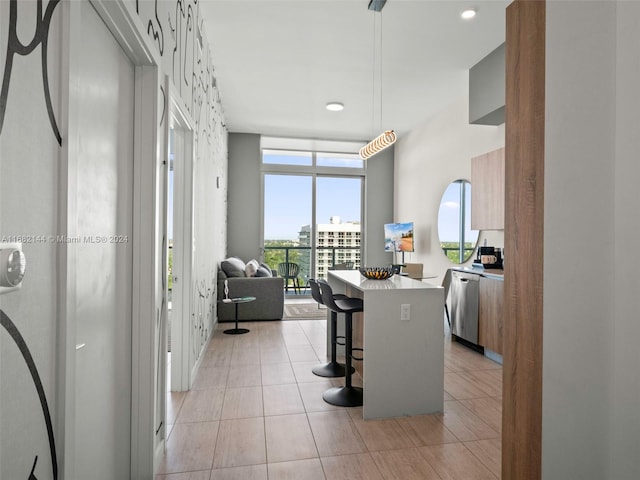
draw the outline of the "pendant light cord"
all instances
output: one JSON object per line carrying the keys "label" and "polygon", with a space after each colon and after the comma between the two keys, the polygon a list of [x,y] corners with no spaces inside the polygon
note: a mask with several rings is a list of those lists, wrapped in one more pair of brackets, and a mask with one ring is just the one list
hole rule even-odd
{"label": "pendant light cord", "polygon": [[[383,111],[382,104],[383,100],[382,77],[382,16],[381,12],[378,12],[379,18],[379,31],[377,36],[376,33],[376,14],[374,11],[373,32],[373,41],[372,76],[372,132],[376,132],[375,117],[375,102],[376,94],[375,90],[376,82],[376,72],[375,67],[377,58],[378,62],[378,86],[379,90],[378,94],[379,100],[379,121],[378,130],[382,130],[383,120]],[[378,43],[376,46],[376,39],[378,36]]]}
{"label": "pendant light cord", "polygon": [[[376,42],[377,37],[376,32],[376,19],[374,15],[373,28],[373,36],[372,75],[372,130],[375,130],[375,107],[376,91],[375,93],[376,77],[375,67],[377,56],[379,69],[378,73],[379,99],[379,127],[382,131],[383,121],[383,97],[382,64],[382,18],[380,15],[379,30],[379,42]],[[359,150],[360,157],[365,160],[392,145],[396,142],[397,136],[393,130],[388,130],[383,132]]]}
{"label": "pendant light cord", "polygon": [[374,12],[373,17],[372,28],[373,26],[372,35],[373,39],[372,46],[372,92],[372,112],[371,131],[373,136],[375,129],[375,99],[376,95],[375,88],[376,81],[375,80],[376,49],[376,18]]}
{"label": "pendant light cord", "polygon": [[380,123],[379,130],[382,130],[383,126],[383,90],[382,85],[383,87],[382,74],[382,47],[383,43],[382,32],[383,34],[382,25],[382,14],[380,11],[380,27],[379,36],[380,40],[379,45],[379,73],[378,71],[379,79],[379,97],[380,103],[379,101],[380,115]]}

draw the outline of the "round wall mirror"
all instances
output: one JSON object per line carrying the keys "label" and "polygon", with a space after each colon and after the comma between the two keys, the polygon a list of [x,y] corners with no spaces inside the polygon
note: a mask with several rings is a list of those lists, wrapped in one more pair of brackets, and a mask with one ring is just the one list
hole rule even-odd
{"label": "round wall mirror", "polygon": [[445,256],[455,264],[461,264],[468,260],[476,247],[479,234],[479,230],[471,230],[471,184],[468,180],[458,179],[451,183],[444,192],[440,204],[438,218],[438,232],[440,245]]}

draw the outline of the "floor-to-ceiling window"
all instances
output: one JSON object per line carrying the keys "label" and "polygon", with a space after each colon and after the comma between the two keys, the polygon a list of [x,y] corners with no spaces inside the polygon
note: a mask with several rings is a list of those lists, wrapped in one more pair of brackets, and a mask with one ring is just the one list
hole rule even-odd
{"label": "floor-to-ceiling window", "polygon": [[363,161],[353,154],[324,153],[320,152],[265,149],[262,154],[263,166],[263,223],[262,227],[265,263],[284,277],[288,277],[286,284],[287,294],[308,294],[305,288],[308,278],[324,277],[328,268],[357,268],[360,264],[363,193],[365,170]]}

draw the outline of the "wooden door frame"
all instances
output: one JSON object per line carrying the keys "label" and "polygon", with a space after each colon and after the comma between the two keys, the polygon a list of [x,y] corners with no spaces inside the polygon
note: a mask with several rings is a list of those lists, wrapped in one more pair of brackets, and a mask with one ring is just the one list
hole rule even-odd
{"label": "wooden door frame", "polygon": [[[159,160],[158,129],[162,112],[158,100],[160,93],[159,59],[136,13],[125,0],[89,0],[134,66],[135,70],[135,98],[133,174],[132,283],[132,355],[131,390],[132,394],[131,417],[131,478],[154,478],[154,401],[156,380],[154,372],[156,306],[159,300],[153,285],[159,274],[155,242],[158,205],[157,199],[158,182],[157,167]],[[79,65],[79,50],[82,45],[80,12],[81,2],[66,0],[61,3],[62,17],[61,106],[62,131],[67,133],[61,148],[59,184],[59,232],[70,238],[76,237],[78,212],[76,201],[78,189],[76,174],[81,161],[79,157],[79,98],[77,92]],[[57,246],[59,317],[58,346],[58,378],[57,413],[61,419],[58,431],[59,457],[61,465],[60,478],[74,478],[74,460],[76,443],[82,439],[75,439],[75,414],[76,364],[75,357],[76,305],[75,274],[76,255],[72,245],[62,244]]]}
{"label": "wooden door frame", "polygon": [[542,445],[542,368],[544,197],[545,93],[545,37],[546,7],[545,0],[516,0],[507,7],[506,22],[506,107],[505,144],[505,255],[504,328],[502,446],[502,479],[507,480],[541,479]]}

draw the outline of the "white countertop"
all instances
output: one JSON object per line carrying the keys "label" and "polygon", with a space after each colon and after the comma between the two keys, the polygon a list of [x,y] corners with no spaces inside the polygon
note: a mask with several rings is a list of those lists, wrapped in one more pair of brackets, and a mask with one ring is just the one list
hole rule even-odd
{"label": "white countertop", "polygon": [[384,280],[373,280],[367,279],[357,270],[330,270],[328,274],[341,280],[345,283],[361,291],[402,290],[412,290],[442,288],[441,287],[410,278],[406,276],[395,275],[388,279]]}
{"label": "white countertop", "polygon": [[457,271],[479,275],[488,278],[498,280],[504,280],[504,269],[485,269],[481,267],[453,267],[452,270]]}

